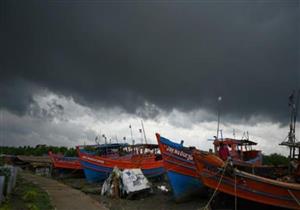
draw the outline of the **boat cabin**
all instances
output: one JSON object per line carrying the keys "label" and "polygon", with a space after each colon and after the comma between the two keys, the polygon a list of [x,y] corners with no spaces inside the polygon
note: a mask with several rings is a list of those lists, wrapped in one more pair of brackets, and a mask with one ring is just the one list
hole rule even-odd
{"label": "boat cabin", "polygon": [[241,140],[229,138],[225,138],[223,139],[218,139],[214,140],[213,145],[214,143],[214,150],[215,154],[219,155],[219,151],[222,145],[228,148],[230,157],[234,160],[237,161],[241,161],[250,163],[255,164],[262,164],[262,155],[260,150],[256,150],[252,147],[258,144],[257,143],[249,140],[247,139],[241,139]]}
{"label": "boat cabin", "polygon": [[129,156],[127,155],[134,156],[145,155],[149,154],[150,155],[154,155],[159,157],[161,156],[159,148],[157,144],[140,144],[130,145],[126,143],[122,144],[123,143],[116,143],[114,144],[104,144],[96,145],[78,146],[78,149],[83,150],[87,153],[104,157],[104,156],[108,157],[107,156],[111,157],[116,156],[120,157],[121,156]]}

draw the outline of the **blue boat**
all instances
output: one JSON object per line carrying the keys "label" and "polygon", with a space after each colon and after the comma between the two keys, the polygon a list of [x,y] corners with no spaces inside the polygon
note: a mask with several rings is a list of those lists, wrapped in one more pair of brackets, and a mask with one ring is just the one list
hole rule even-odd
{"label": "blue boat", "polygon": [[193,162],[192,150],[195,148],[184,147],[182,143],[179,144],[172,141],[157,134],[156,135],[157,139],[160,150],[162,154],[164,167],[167,173],[167,176],[173,192],[174,197],[176,201],[181,202],[189,199],[192,195],[197,194],[201,194],[205,193],[205,188],[198,178],[194,161]]}
{"label": "blue boat", "polygon": [[[84,147],[78,148],[78,153],[83,170],[84,170],[85,176],[88,182],[100,182],[105,180],[109,175],[112,171],[115,166],[121,169],[140,168],[146,177],[150,178],[162,175],[165,171],[163,167],[161,156],[158,152],[159,152],[158,145],[147,144],[141,145],[136,145],[132,146],[121,144],[109,144],[107,145],[99,145],[95,151],[87,151]],[[147,153],[144,154],[139,152],[147,150]]]}

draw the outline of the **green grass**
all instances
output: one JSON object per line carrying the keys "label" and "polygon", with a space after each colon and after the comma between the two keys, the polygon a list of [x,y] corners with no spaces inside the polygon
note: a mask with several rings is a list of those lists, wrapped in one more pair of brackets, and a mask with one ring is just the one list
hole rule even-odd
{"label": "green grass", "polygon": [[54,209],[52,205],[51,204],[48,194],[43,190],[36,185],[23,179],[19,177],[18,176],[17,182],[17,186],[9,197],[6,202],[5,202],[0,206],[0,210],[21,210],[19,209],[26,210],[52,210]]}

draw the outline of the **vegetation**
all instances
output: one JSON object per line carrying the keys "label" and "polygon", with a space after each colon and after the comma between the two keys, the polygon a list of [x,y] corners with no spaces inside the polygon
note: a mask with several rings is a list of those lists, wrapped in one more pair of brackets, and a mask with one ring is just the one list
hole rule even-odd
{"label": "vegetation", "polygon": [[28,155],[39,156],[48,154],[48,151],[52,151],[54,153],[59,153],[63,154],[67,156],[76,156],[76,149],[74,148],[60,147],[41,145],[37,145],[36,147],[26,146],[20,147],[22,146],[16,147],[0,147],[0,154],[15,155]]}
{"label": "vegetation", "polygon": [[279,165],[286,165],[286,167],[289,163],[289,159],[286,157],[282,155],[277,153],[272,153],[274,154],[267,155],[263,155],[263,164],[270,165],[278,166]]}
{"label": "vegetation", "polygon": [[54,209],[52,205],[51,204],[48,194],[40,188],[32,183],[18,177],[16,187],[8,199],[0,206],[0,210],[17,210],[21,209],[28,210],[52,210]]}

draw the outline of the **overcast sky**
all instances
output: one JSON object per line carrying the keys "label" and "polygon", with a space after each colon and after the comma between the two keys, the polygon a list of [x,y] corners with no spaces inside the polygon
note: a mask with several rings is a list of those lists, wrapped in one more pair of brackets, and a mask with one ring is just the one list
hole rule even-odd
{"label": "overcast sky", "polygon": [[148,140],[155,143],[155,131],[178,141],[184,139],[187,144],[207,149],[211,147],[210,139],[216,134],[217,121],[217,97],[223,96],[220,104],[221,116],[221,126],[224,136],[232,137],[234,129],[237,138],[241,138],[244,132],[249,131],[251,138],[259,143],[258,147],[267,153],[276,152],[286,153],[285,149],[276,145],[287,136],[289,115],[288,98],[289,94],[300,87],[300,9],[298,0],[216,0],[158,1],[112,0],[108,1],[84,0],[22,1],[9,0],[0,2],[0,106],[1,144],[10,145],[44,144],[73,146],[77,144],[92,143],[96,135],[102,134],[119,141],[125,136],[130,139],[129,123],[132,125],[134,137],[137,141],[141,138],[138,130],[143,119]]}

